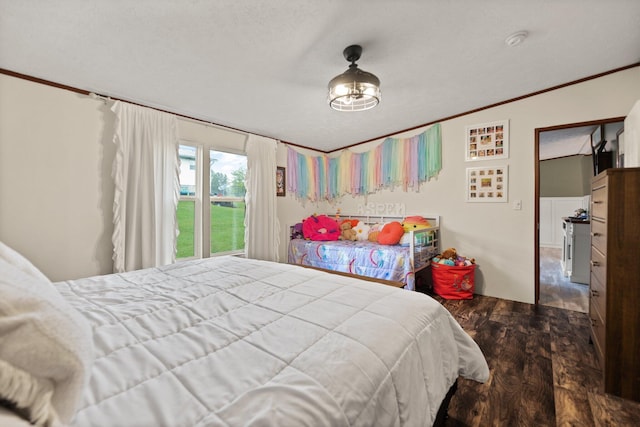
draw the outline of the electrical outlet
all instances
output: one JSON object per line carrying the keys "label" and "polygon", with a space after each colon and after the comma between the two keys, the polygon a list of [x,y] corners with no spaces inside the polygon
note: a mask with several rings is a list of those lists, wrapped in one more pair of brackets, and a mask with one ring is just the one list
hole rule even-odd
{"label": "electrical outlet", "polygon": [[513,209],[516,210],[521,210],[522,208],[522,202],[521,200],[517,200],[513,202]]}

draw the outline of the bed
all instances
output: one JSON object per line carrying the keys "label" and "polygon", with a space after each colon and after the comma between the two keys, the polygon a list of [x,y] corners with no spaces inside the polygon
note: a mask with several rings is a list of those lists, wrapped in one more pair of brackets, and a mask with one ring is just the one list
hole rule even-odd
{"label": "bed", "polygon": [[52,283],[33,266],[0,242],[0,362],[5,368],[0,376],[0,400],[5,408],[0,419],[13,409],[12,420],[19,424],[18,414],[36,420],[40,425],[105,426],[169,426],[320,425],[341,426],[432,425],[459,375],[484,383],[490,374],[482,352],[442,305],[426,295],[379,284],[292,265],[227,256],[182,262],[158,268]]}
{"label": "bed", "polygon": [[[394,286],[401,287],[410,290],[416,290],[416,278],[423,270],[430,275],[429,268],[431,259],[439,253],[439,216],[430,215],[425,217],[430,223],[432,227],[409,232],[408,244],[400,245],[383,245],[366,240],[351,241],[347,240],[321,241],[293,238],[289,241],[288,252],[288,263],[383,280]],[[393,221],[401,222],[403,217],[345,215],[340,218],[359,219],[368,225]]]}

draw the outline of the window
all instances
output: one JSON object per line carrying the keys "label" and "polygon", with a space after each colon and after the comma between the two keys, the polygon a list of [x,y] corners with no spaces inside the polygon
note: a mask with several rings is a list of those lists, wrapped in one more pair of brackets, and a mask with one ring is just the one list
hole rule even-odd
{"label": "window", "polygon": [[[177,258],[202,257],[221,254],[240,253],[244,251],[245,181],[247,162],[245,155],[219,151],[201,146],[179,145],[180,167],[180,195],[177,211],[177,221],[180,232],[177,244]],[[208,175],[208,179],[202,178]]]}

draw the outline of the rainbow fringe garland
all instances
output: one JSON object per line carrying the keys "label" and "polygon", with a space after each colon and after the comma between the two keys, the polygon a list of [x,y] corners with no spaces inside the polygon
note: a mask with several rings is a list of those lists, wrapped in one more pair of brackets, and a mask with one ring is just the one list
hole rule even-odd
{"label": "rainbow fringe garland", "polygon": [[436,124],[420,134],[406,139],[387,138],[379,145],[370,151],[362,153],[355,153],[347,149],[343,150],[338,157],[330,157],[326,155],[314,156],[304,155],[287,146],[287,190],[301,199],[308,199],[312,201],[325,200],[333,200],[346,194],[365,195],[387,188],[401,186],[406,192],[409,187],[416,190],[420,184],[438,175],[441,168],[441,124]]}

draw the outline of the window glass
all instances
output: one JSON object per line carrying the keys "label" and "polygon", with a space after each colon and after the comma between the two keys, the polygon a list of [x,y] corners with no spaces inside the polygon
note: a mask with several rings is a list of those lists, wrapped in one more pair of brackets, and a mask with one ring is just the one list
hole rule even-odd
{"label": "window glass", "polygon": [[194,239],[195,235],[195,200],[179,200],[177,211],[177,219],[179,231],[177,242],[177,258],[185,258],[195,256],[195,243]]}
{"label": "window glass", "polygon": [[180,182],[180,196],[176,213],[179,232],[177,240],[177,251],[176,258],[185,258],[195,256],[195,225],[196,205],[194,197],[196,193],[196,148],[191,146],[179,145],[180,172],[179,178]]}
{"label": "window glass", "polygon": [[244,250],[244,224],[245,206],[244,197],[246,193],[245,180],[247,165],[246,156],[218,151],[210,150],[209,160],[210,164],[210,194],[211,198],[210,217],[210,231],[211,253],[235,252]]}

